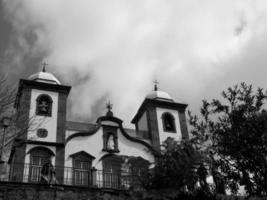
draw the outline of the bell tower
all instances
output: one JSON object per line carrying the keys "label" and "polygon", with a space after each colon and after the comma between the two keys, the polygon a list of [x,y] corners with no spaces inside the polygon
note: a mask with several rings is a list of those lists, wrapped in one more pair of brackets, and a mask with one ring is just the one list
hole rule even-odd
{"label": "bell tower", "polygon": [[186,120],[185,112],[187,104],[180,102],[175,102],[171,96],[167,93],[158,89],[157,82],[155,82],[154,89],[153,91],[146,95],[145,99],[139,108],[136,114],[132,120],[132,123],[135,124],[137,136],[143,139],[147,140],[151,143],[155,150],[160,150],[160,145],[169,137],[171,137],[178,141],[189,138]]}
{"label": "bell tower", "polygon": [[[67,98],[71,88],[72,87],[63,85],[59,81],[53,74],[52,74],[45,71],[45,64],[42,71],[32,75],[27,79],[20,79],[15,105],[18,115],[18,126],[19,128],[18,135],[15,141],[15,147],[14,152],[12,155],[12,162],[17,163],[24,163],[38,165],[43,165],[49,158],[54,166],[55,165],[64,166],[64,156],[65,152],[64,147],[65,138],[66,108]],[[25,175],[25,169],[24,171],[24,177]],[[60,174],[63,172],[57,172]]]}

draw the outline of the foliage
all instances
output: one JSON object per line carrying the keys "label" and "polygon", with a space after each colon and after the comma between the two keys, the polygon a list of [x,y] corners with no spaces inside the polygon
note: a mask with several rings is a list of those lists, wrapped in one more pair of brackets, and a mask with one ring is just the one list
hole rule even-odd
{"label": "foliage", "polygon": [[256,195],[258,196],[267,195],[267,114],[263,108],[263,101],[265,97],[260,87],[255,93],[250,85],[242,83],[222,92],[223,101],[214,99],[210,102],[204,100],[201,109],[201,119],[189,113],[190,123],[193,127],[191,132],[197,148],[207,155],[208,162],[215,182],[217,193],[224,193],[225,189],[229,188],[233,193],[237,192],[240,185],[243,185],[249,195]]}
{"label": "foliage", "polygon": [[10,109],[12,106],[14,102],[15,98],[15,89],[11,87],[8,83],[8,80],[6,75],[1,75],[0,73],[0,117],[4,117],[2,116],[10,114]]}
{"label": "foliage", "polygon": [[[20,110],[14,109],[14,105],[16,98],[16,92],[17,88],[12,86],[9,82],[7,75],[0,70],[0,148],[2,152],[3,148],[4,159],[5,161],[9,155],[11,146],[12,147],[14,139],[17,137],[22,136],[28,131],[35,130],[38,128],[43,121],[36,121],[34,117],[28,119],[28,113],[22,105]],[[10,118],[8,127],[5,130],[5,136],[4,149],[2,146],[3,135],[4,131],[2,121],[3,117],[7,117]],[[16,145],[21,145],[26,141],[21,140],[16,143]],[[28,120],[23,120],[27,118]]]}
{"label": "foliage", "polygon": [[[4,130],[3,130],[2,126],[2,121],[3,117],[13,117],[13,105],[15,98],[15,88],[10,86],[10,85],[8,82],[8,77],[7,75],[3,75],[3,74],[0,70],[0,142],[1,140],[0,144],[2,144],[3,136],[2,135]],[[12,137],[12,133],[11,135],[9,130],[11,126],[10,125],[7,132],[9,133],[8,135],[7,133],[5,142],[6,141],[10,138],[8,137]],[[0,147],[2,152],[2,145]],[[11,125],[13,121],[14,120],[11,120]],[[6,147],[6,142],[5,145]]]}
{"label": "foliage", "polygon": [[152,171],[145,176],[145,188],[150,191],[153,190],[160,191],[164,190],[168,190],[167,194],[170,196],[176,196],[183,193],[193,193],[199,190],[204,192],[209,193],[209,187],[207,181],[206,183],[207,171],[203,162],[203,157],[194,147],[190,141],[182,141],[179,143],[172,138],[168,138],[163,144],[161,153],[156,158],[156,162],[155,166]]}

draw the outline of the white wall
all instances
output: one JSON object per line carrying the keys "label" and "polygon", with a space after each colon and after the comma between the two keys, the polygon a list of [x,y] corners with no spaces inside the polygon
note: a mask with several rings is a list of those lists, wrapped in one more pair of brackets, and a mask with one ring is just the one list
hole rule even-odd
{"label": "white wall", "polygon": [[104,155],[103,151],[102,153],[103,145],[103,139],[102,134],[103,130],[104,129],[100,128],[97,133],[94,134],[90,136],[76,137],[72,139],[66,144],[65,149],[65,167],[72,167],[72,158],[70,157],[69,156],[80,151],[84,151],[97,158],[93,161],[93,166],[97,165],[97,162],[100,157]]}
{"label": "white wall", "polygon": [[[69,156],[80,151],[84,151],[95,157],[93,161],[92,166],[100,170],[102,170],[102,162],[98,160],[108,152],[102,151],[103,147],[103,128],[101,127],[96,133],[90,136],[88,136],[78,137],[74,138],[68,142],[65,148],[65,166],[68,167],[72,167],[72,158]],[[117,155],[134,156],[139,156],[149,161],[150,162],[154,162],[154,158],[152,154],[148,149],[147,147],[139,143],[133,142],[129,140],[125,137],[123,135],[118,128],[118,148],[120,152],[115,154]]]}
{"label": "white wall", "polygon": [[133,142],[129,140],[118,130],[118,146],[121,155],[134,156],[139,156],[147,160],[152,163],[154,163],[154,157],[149,149],[143,145],[139,143]]}
{"label": "white wall", "polygon": [[[56,142],[57,126],[58,106],[58,93],[49,91],[32,89],[31,94],[31,100],[29,117],[30,121],[30,126],[28,132],[28,139],[33,140],[51,142]],[[53,102],[52,105],[52,115],[51,117],[41,116],[36,115],[36,100],[40,94],[45,94],[50,96],[51,97]],[[41,128],[47,129],[49,135],[45,138],[39,138],[37,135],[37,129],[38,129]]]}
{"label": "white wall", "polygon": [[[161,144],[169,137],[171,137],[178,141],[180,141],[182,139],[182,135],[181,133],[179,117],[178,112],[177,110],[174,110],[162,108],[156,108],[157,117],[158,123],[159,136],[160,140],[160,144]],[[175,123],[176,129],[176,133],[165,132],[163,128],[162,119],[162,115],[164,112],[168,112],[173,115]]]}

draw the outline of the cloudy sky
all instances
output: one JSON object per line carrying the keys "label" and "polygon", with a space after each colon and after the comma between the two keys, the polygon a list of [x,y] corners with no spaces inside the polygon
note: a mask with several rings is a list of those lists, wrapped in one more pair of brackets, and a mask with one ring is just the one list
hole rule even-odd
{"label": "cloudy sky", "polygon": [[25,78],[41,69],[40,62],[45,61],[49,64],[47,70],[55,74],[64,84],[73,86],[69,99],[69,119],[78,119],[82,121],[95,121],[96,117],[105,113],[105,104],[109,100],[114,104],[113,113],[124,120],[127,127],[147,93],[153,89],[153,79],[160,81],[159,88],[168,92],[174,99],[188,102],[190,111],[197,112],[201,104],[202,99],[218,98],[222,90],[237,83],[244,81],[258,87],[267,88],[267,0],[133,0],[49,0],[0,0],[0,66],[15,84],[19,78]]}

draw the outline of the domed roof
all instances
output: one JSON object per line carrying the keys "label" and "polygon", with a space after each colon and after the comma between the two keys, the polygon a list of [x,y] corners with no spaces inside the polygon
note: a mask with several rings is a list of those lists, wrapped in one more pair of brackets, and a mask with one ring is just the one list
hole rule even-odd
{"label": "domed roof", "polygon": [[146,95],[146,98],[149,99],[158,99],[162,100],[173,101],[172,97],[167,93],[163,91],[159,90],[155,90],[151,92]]}
{"label": "domed roof", "polygon": [[155,84],[154,86],[154,90],[146,95],[146,99],[156,99],[160,100],[169,101],[173,102],[173,100],[171,96],[167,93],[163,91],[159,90],[158,89],[158,85],[157,87],[158,81],[155,80],[154,82]]}
{"label": "domed roof", "polygon": [[156,81],[155,80],[154,90],[149,93],[146,95],[146,99],[153,99],[163,101],[173,102],[183,104],[187,104],[183,101],[179,100],[175,99],[175,100],[166,92],[158,89],[158,85],[157,87],[158,82]]}
{"label": "domed roof", "polygon": [[47,83],[61,85],[60,81],[52,74],[45,71],[45,69],[43,69],[43,71],[37,73],[30,76],[29,77],[28,79],[30,80],[34,80],[35,81]]}

